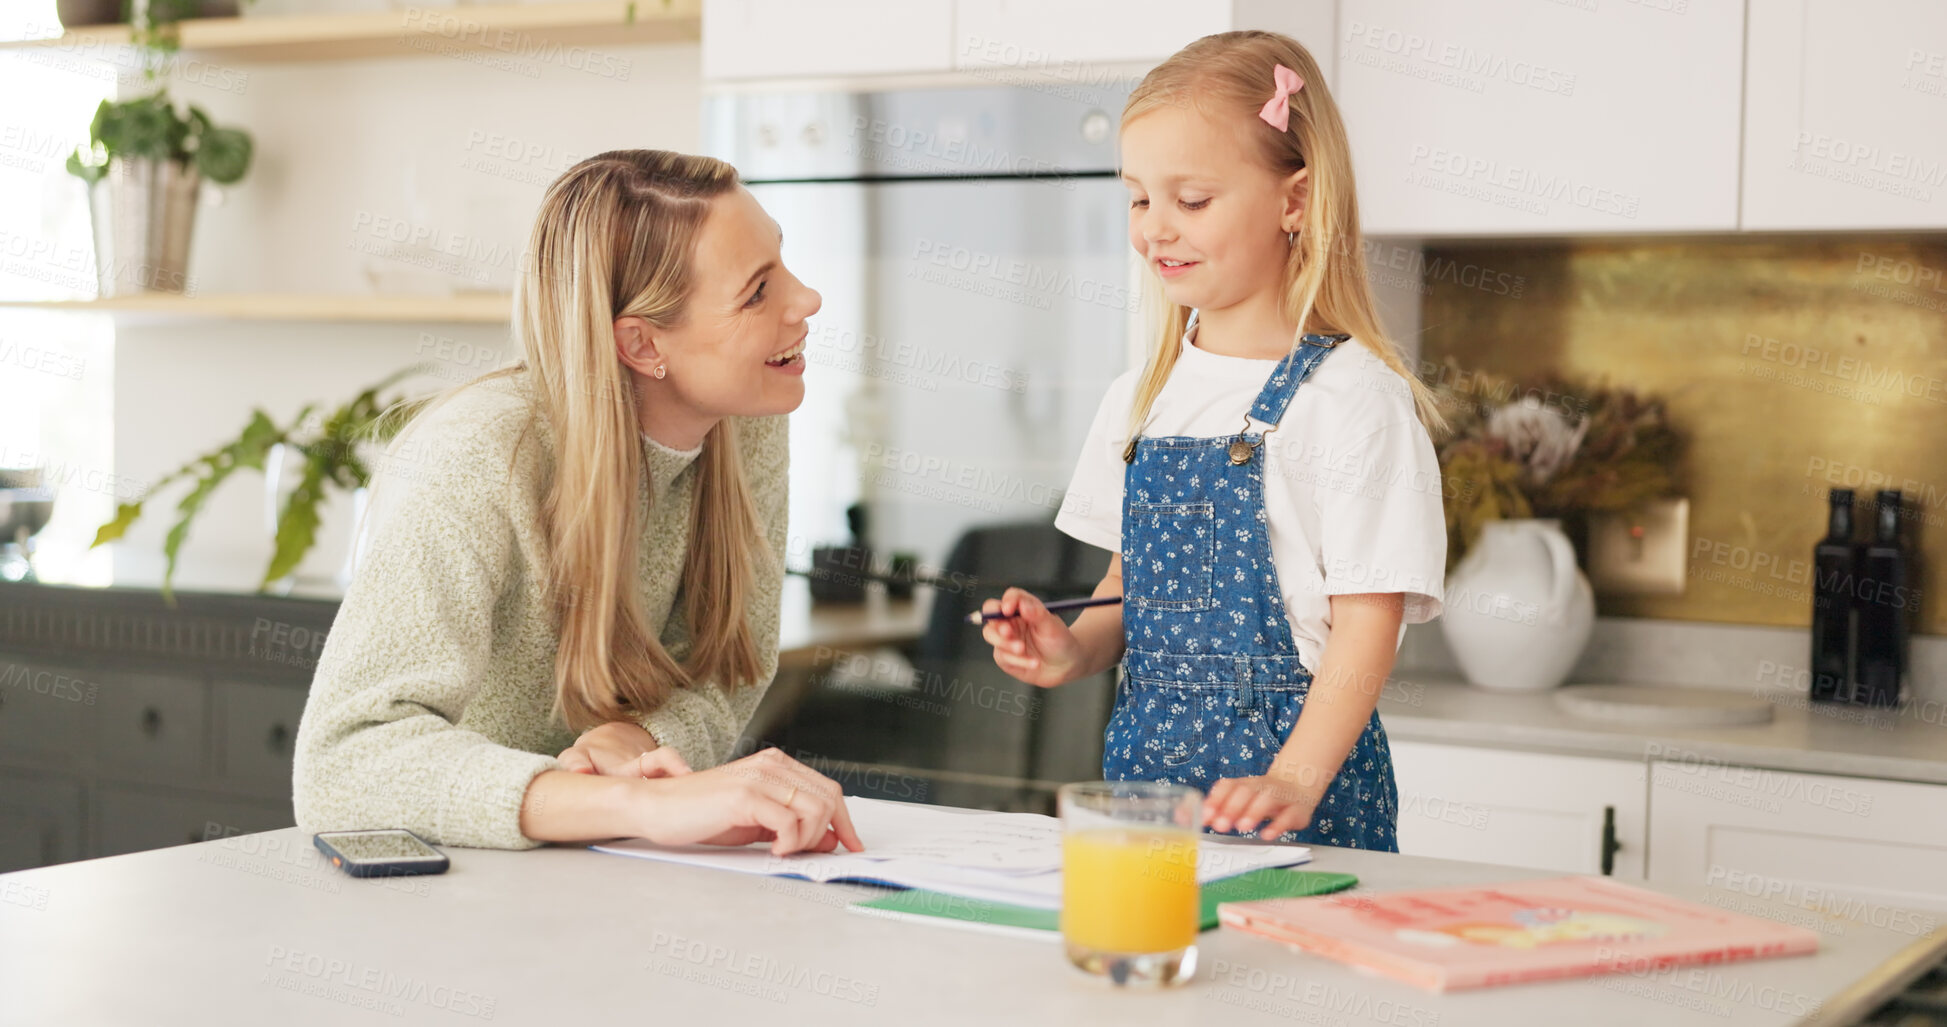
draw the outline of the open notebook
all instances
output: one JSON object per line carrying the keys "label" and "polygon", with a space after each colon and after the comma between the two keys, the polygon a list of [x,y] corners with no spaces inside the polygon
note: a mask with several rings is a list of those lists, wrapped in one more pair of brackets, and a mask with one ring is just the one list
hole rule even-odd
{"label": "open notebook", "polygon": [[[757,874],[800,877],[821,882],[844,881],[923,889],[962,897],[1047,909],[1060,908],[1061,827],[1057,818],[1035,814],[948,811],[912,804],[848,796],[847,807],[867,851],[859,853],[772,855],[764,843],[735,849],[713,846],[660,846],[644,840],[627,840],[590,846],[600,852]],[[1288,866],[1310,860],[1310,849],[1301,846],[1236,844],[1205,837],[1199,848],[1198,880],[1208,882],[1268,867]]]}

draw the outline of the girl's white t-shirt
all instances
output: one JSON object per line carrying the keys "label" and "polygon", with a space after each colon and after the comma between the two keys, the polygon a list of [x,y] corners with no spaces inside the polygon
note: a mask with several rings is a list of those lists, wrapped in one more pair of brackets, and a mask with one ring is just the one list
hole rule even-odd
{"label": "girl's white t-shirt", "polygon": [[[1404,625],[1429,621],[1441,613],[1446,543],[1440,472],[1431,439],[1416,416],[1408,382],[1356,340],[1346,340],[1325,357],[1296,392],[1277,428],[1265,438],[1264,500],[1273,562],[1302,663],[1315,673],[1331,626],[1330,595],[1353,593],[1404,593]],[[1218,437],[1241,433],[1249,410],[1278,361],[1221,356],[1195,347],[1195,323],[1183,338],[1181,352],[1142,429],[1143,436]],[[1131,370],[1113,381],[1098,410],[1055,522],[1058,529],[1086,543],[1119,553],[1128,419],[1141,370]],[[1266,425],[1252,420],[1250,431],[1263,431]]]}

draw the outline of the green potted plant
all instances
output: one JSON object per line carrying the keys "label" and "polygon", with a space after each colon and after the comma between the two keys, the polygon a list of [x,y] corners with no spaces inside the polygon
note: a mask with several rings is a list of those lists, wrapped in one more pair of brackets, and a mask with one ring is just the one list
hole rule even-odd
{"label": "green potted plant", "polygon": [[316,541],[320,507],[329,490],[335,488],[352,495],[369,486],[372,474],[359,447],[389,442],[424,402],[398,395],[382,400],[380,393],[404,378],[427,369],[415,364],[371,386],[321,418],[312,418],[319,405],[308,404],[286,425],[280,426],[260,408],[254,411],[238,437],[194,459],[155,482],[136,502],[119,504],[114,518],[100,527],[90,548],[121,539],[152,497],[164,487],[188,479],[195,483],[176,504],[177,520],[165,537],[163,550],[166,561],[162,590],[165,600],[173,603],[172,583],[182,545],[193,522],[215,490],[239,470],[246,468],[264,472],[280,444],[302,460],[296,483],[281,504],[276,521],[273,552],[258,589],[262,592],[290,576]]}
{"label": "green potted plant", "polygon": [[[193,105],[179,111],[162,86],[153,93],[126,101],[103,100],[91,121],[88,143],[69,156],[65,166],[87,189],[97,253],[99,290],[103,297],[142,291],[188,292],[187,259],[201,183],[235,184],[248,172],[253,152],[252,138],[243,130],[216,126],[206,112]],[[132,0],[124,9],[131,27],[131,40],[142,61],[144,79],[155,82],[167,56],[180,46],[175,24],[187,17],[237,12],[233,3],[223,10],[203,0]]]}
{"label": "green potted plant", "polygon": [[97,251],[100,291],[105,296],[149,290],[187,292],[187,259],[201,181],[232,185],[246,175],[254,151],[251,136],[239,129],[219,127],[196,105],[180,112],[164,89],[152,94],[123,102],[103,100],[90,125],[89,142],[67,158],[67,170],[87,186]]}

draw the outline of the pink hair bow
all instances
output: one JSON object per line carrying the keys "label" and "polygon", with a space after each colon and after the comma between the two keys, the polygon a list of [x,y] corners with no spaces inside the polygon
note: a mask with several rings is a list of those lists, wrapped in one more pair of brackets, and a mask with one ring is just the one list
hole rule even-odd
{"label": "pink hair bow", "polygon": [[1274,92],[1272,97],[1260,110],[1259,115],[1266,123],[1282,132],[1289,129],[1289,97],[1303,88],[1304,81],[1296,72],[1279,63],[1274,69]]}

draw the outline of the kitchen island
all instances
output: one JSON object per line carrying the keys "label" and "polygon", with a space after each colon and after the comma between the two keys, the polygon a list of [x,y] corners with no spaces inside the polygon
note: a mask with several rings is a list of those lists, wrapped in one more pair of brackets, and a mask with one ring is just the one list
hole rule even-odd
{"label": "kitchen island", "polygon": [[[451,870],[438,876],[358,880],[327,866],[301,831],[286,829],[0,875],[0,987],[9,1024],[206,1023],[214,1024],[503,1023],[874,1023],[1089,1024],[1292,1023],[1448,1027],[1495,1024],[1840,1024],[1854,1021],[1947,954],[1947,931],[1921,937],[1860,923],[1823,937],[1816,955],[1437,995],[1223,929],[1203,934],[1197,980],[1167,993],[1123,993],[1068,967],[1057,943],[858,915],[846,907],[876,889],[741,875],[552,846],[521,852],[450,848]],[[1534,871],[1495,865],[1320,847],[1307,869],[1356,873],[1361,892],[1490,883],[1538,876]]]}

